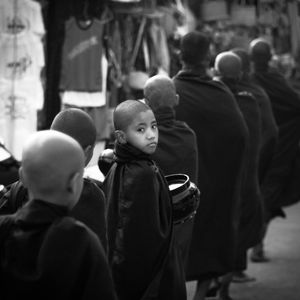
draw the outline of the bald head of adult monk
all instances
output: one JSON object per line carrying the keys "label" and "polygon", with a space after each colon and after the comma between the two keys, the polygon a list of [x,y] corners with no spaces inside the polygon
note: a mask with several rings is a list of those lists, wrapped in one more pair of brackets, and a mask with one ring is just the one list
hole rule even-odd
{"label": "bald head of adult monk", "polygon": [[177,105],[178,105],[179,99],[175,86],[172,80],[168,76],[162,75],[156,75],[149,78],[146,82],[144,88],[144,96],[150,106],[154,112],[158,109],[162,107],[168,107],[172,108]]}
{"label": "bald head of adult monk", "polygon": [[226,51],[221,53],[216,56],[214,66],[215,70],[222,80],[230,80],[235,81],[240,79],[242,72],[242,65],[241,60],[238,55],[230,51]]}
{"label": "bald head of adult monk", "polygon": [[258,38],[251,41],[249,47],[249,52],[251,59],[254,63],[255,64],[268,64],[272,57],[272,53],[270,44],[264,39],[262,38]]}
{"label": "bald head of adult monk", "polygon": [[39,199],[51,203],[68,207],[70,209],[76,204],[80,196],[83,184],[84,156],[83,150],[77,141],[71,137],[63,133],[52,130],[34,132],[26,142],[23,149],[22,158],[22,164],[19,171],[21,180],[24,185],[28,189],[29,199]]}
{"label": "bald head of adult monk", "polygon": [[210,46],[211,42],[209,36],[201,32],[197,31],[192,31],[183,36],[181,40],[180,47],[180,51],[181,59],[183,63],[186,67],[190,67],[205,66],[209,63],[210,55]]}
{"label": "bald head of adult monk", "polygon": [[74,138],[81,146],[85,154],[86,159],[85,162],[86,166],[92,158],[95,145],[96,141],[96,128],[94,122],[87,112],[77,108],[71,108],[60,111],[55,117],[51,125],[50,129],[59,131],[64,133]]}

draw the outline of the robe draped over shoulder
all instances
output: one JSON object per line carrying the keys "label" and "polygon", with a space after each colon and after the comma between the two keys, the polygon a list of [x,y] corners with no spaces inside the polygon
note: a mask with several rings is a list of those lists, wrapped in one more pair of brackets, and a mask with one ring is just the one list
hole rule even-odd
{"label": "robe draped over shoulder", "polygon": [[300,197],[300,188],[299,184],[300,176],[300,151],[299,147],[300,135],[300,98],[298,93],[289,83],[283,75],[273,68],[263,69],[257,68],[252,75],[253,79],[262,87],[268,95],[270,99],[274,115],[279,131],[278,141],[267,177],[264,181],[262,191],[266,202],[267,208],[270,212],[278,210],[282,207],[290,205],[299,201]]}
{"label": "robe draped over shoulder", "polygon": [[[70,215],[82,222],[95,232],[100,240],[106,253],[107,251],[107,232],[105,214],[105,210],[106,200],[103,192],[93,180],[84,177],[84,182],[82,192],[79,200],[73,209],[71,210]],[[17,181],[7,187],[8,191],[3,196],[0,200],[1,206],[0,214],[13,214],[28,201],[28,193],[21,181]]]}
{"label": "robe draped over shoulder", "polygon": [[[174,109],[167,107],[162,107],[155,111],[155,116],[157,121],[159,133],[159,139],[157,148],[152,157],[163,171],[165,175],[176,174],[185,174],[189,176],[190,181],[196,184],[198,183],[198,156],[197,141],[195,133],[185,122],[176,119]],[[189,250],[194,222],[194,218],[190,218],[189,220],[174,226],[174,230],[176,242],[182,254],[183,262],[186,270]],[[180,209],[182,211],[181,206]]]}
{"label": "robe draped over shoulder", "polygon": [[40,200],[32,200],[27,203],[14,215],[0,216],[0,231],[2,236],[3,230],[7,230],[7,219],[14,219],[9,231],[1,245],[0,259],[1,263],[1,299],[17,299],[21,298],[36,299],[116,299],[113,283],[107,260],[102,246],[95,233],[82,223],[68,216],[66,208],[44,202]]}
{"label": "robe draped over shoulder", "polygon": [[159,136],[158,147],[152,157],[163,171],[165,175],[180,173],[188,175],[191,181],[196,184],[198,179],[198,154],[196,137],[195,133],[185,122],[175,119],[175,112],[170,108],[166,107],[155,112],[155,116],[158,124]]}
{"label": "robe draped over shoulder", "polygon": [[274,116],[269,96],[268,95],[261,86],[254,82],[249,75],[241,80],[238,84],[237,88],[248,92],[252,94],[258,103],[261,115],[261,125],[262,129],[261,136],[261,144],[259,158],[259,183],[262,184],[266,174],[271,162],[278,139],[278,128]]}
{"label": "robe draped over shoulder", "polygon": [[241,175],[248,136],[247,127],[233,95],[223,84],[210,80],[193,71],[182,70],[173,79],[180,98],[179,104],[176,108],[177,119],[184,121],[193,129],[197,136],[198,152],[198,184],[201,194],[201,201],[195,219],[192,241],[191,242],[189,262],[187,273],[187,280],[195,280],[227,273],[234,269],[237,238],[240,194],[241,188]]}
{"label": "robe draped over shoulder", "polygon": [[[258,178],[260,146],[261,146],[261,115],[257,101],[250,93],[243,91],[235,92],[235,97],[240,109],[244,116],[249,133],[249,139],[246,154],[241,194],[240,220],[239,225],[239,234],[238,239],[239,243],[238,247],[246,254],[246,250],[254,246],[261,240],[263,227],[263,202]],[[244,261],[242,266],[237,266],[238,271],[246,268],[246,262]]]}

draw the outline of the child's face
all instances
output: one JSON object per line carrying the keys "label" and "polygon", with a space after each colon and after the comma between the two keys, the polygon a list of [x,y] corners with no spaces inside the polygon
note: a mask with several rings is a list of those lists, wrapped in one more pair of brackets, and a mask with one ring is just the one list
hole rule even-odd
{"label": "child's face", "polygon": [[157,123],[153,113],[151,110],[148,110],[143,112],[138,113],[130,124],[125,131],[126,139],[129,143],[145,153],[149,154],[153,154],[156,149],[158,141],[158,132]]}

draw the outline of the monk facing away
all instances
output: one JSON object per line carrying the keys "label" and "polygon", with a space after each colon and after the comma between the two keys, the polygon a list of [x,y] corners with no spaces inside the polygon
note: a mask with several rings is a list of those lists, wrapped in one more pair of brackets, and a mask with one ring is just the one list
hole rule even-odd
{"label": "monk facing away", "polygon": [[14,214],[0,217],[0,230],[1,250],[0,254],[1,270],[1,299],[15,299],[23,297],[33,299],[116,299],[111,276],[103,248],[97,236],[85,225],[69,216],[69,212],[77,203],[83,187],[84,154],[79,143],[66,134],[50,130],[36,132],[25,144],[22,157],[22,166],[20,170],[20,179],[28,191],[29,201]]}
{"label": "monk facing away", "polygon": [[173,79],[180,101],[176,109],[176,115],[178,119],[186,122],[196,133],[198,149],[198,180],[197,185],[201,192],[201,199],[195,219],[191,244],[190,246],[188,267],[186,276],[188,280],[198,280],[197,290],[194,299],[201,300],[205,298],[210,283],[213,278],[227,273],[233,269],[235,262],[235,256],[237,248],[238,220],[238,210],[240,198],[241,182],[244,159],[248,134],[246,124],[233,95],[228,88],[221,83],[215,81],[208,75],[210,39],[202,32],[193,31],[182,37],[181,44],[181,58],[183,66]]}

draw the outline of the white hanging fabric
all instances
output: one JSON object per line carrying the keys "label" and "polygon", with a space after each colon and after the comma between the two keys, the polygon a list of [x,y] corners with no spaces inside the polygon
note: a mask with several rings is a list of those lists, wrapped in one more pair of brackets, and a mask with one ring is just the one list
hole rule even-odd
{"label": "white hanging fabric", "polygon": [[41,71],[45,64],[43,43],[42,38],[45,33],[40,4],[31,0],[0,0],[0,51],[1,55],[0,68],[0,137],[2,137],[6,146],[18,160],[20,160],[24,141],[32,133],[37,130],[37,110],[42,109],[44,101],[44,96],[41,78]]}

